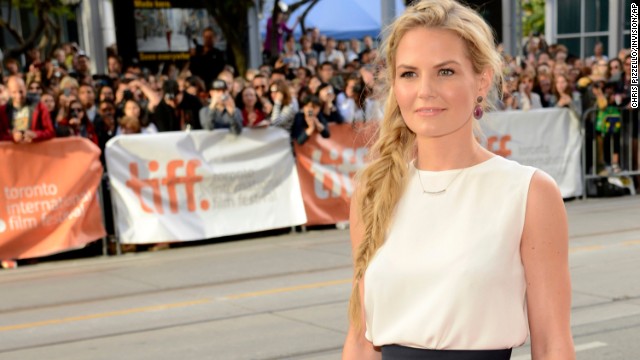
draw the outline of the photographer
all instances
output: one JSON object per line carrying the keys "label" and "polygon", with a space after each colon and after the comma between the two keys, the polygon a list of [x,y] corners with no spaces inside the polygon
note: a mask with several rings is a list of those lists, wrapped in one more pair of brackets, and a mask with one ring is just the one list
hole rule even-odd
{"label": "photographer", "polygon": [[59,137],[77,136],[86,138],[90,140],[99,147],[98,137],[93,125],[87,116],[84,108],[79,100],[74,99],[69,102],[68,106],[64,108],[64,116],[59,120],[57,129],[55,134]]}
{"label": "photographer", "polygon": [[236,107],[235,102],[229,93],[226,82],[222,80],[215,80],[212,85],[210,92],[211,99],[209,105],[204,107],[200,111],[200,120],[203,129],[209,130],[227,128],[233,133],[237,135],[241,133],[243,120],[241,111]]}
{"label": "photographer", "polygon": [[319,97],[312,95],[308,95],[301,102],[302,110],[295,115],[294,121],[291,134],[291,138],[300,145],[304,144],[313,134],[317,132],[324,138],[329,138],[330,134],[327,123],[323,116],[320,114],[322,107],[322,102]]}
{"label": "photographer", "polygon": [[338,110],[335,104],[335,100],[336,98],[333,87],[329,84],[322,84],[318,89],[316,94],[322,102],[322,108],[321,115],[327,122],[342,123],[344,121],[342,116]]}

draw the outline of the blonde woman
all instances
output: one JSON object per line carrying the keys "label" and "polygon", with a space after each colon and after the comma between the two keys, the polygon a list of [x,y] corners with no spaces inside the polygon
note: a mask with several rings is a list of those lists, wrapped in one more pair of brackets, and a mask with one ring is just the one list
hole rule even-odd
{"label": "blonde woman", "polygon": [[350,325],[343,351],[343,359],[489,359],[510,359],[512,348],[522,346],[530,334],[532,359],[575,359],[569,320],[571,297],[568,263],[568,235],[566,215],[560,192],[552,179],[543,172],[494,155],[478,144],[473,132],[475,122],[480,121],[487,104],[496,103],[496,85],[500,83],[501,57],[495,49],[491,30],[478,14],[452,0],[423,0],[410,7],[390,27],[381,51],[386,66],[379,78],[384,82],[380,93],[386,94],[385,111],[369,164],[360,172],[350,217],[354,267],[353,290],[350,305]]}

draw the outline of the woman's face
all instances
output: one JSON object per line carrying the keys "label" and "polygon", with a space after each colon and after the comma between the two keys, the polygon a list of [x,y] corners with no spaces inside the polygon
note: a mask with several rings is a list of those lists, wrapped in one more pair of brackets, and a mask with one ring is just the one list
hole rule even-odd
{"label": "woman's face", "polygon": [[255,106],[256,102],[257,102],[257,98],[255,90],[252,88],[247,88],[243,91],[242,100],[243,98],[243,103],[247,106],[251,106],[251,107]]}
{"label": "woman's face", "polygon": [[140,108],[136,102],[130,100],[126,102],[124,109],[124,113],[126,116],[130,116],[139,119],[140,115]]}
{"label": "woman's face", "polygon": [[54,97],[50,94],[43,94],[41,97],[41,101],[45,106],[49,112],[52,112],[55,108],[55,101]]}
{"label": "woman's face", "polygon": [[567,81],[564,76],[558,76],[555,81],[556,89],[559,94],[561,94],[565,93],[566,90],[568,85]]}
{"label": "woman's face", "polygon": [[485,96],[491,77],[488,71],[483,75],[474,74],[471,62],[467,56],[466,45],[453,31],[441,29],[416,28],[409,31],[401,38],[396,53],[395,74],[393,90],[403,118],[408,128],[416,134],[418,138],[431,138],[440,137],[455,133],[466,127],[471,131],[472,124],[471,119],[477,96]]}

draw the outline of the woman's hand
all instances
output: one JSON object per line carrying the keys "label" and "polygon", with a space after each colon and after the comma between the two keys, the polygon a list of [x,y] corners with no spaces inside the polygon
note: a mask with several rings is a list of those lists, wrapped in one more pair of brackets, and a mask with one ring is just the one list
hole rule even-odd
{"label": "woman's hand", "polygon": [[563,106],[567,106],[571,104],[572,100],[570,96],[566,94],[562,94],[558,102],[558,106],[565,107]]}

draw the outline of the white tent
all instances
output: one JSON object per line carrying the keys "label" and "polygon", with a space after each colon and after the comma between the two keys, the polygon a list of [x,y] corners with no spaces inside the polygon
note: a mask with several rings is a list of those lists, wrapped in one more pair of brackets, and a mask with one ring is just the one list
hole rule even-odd
{"label": "white tent", "polygon": [[[310,11],[305,20],[306,28],[318,27],[322,34],[339,39],[361,38],[366,35],[377,38],[381,30],[381,0],[320,0]],[[267,19],[271,17],[271,12],[273,8],[273,0],[265,1],[261,22],[261,36],[265,37]],[[307,6],[303,6],[292,13],[287,25],[292,26],[296,18],[304,12]],[[396,8],[396,16],[402,13],[405,8],[403,0],[395,0]],[[298,24],[293,32],[296,37],[300,36],[300,27]],[[293,3],[297,0],[283,0],[287,4]]]}

